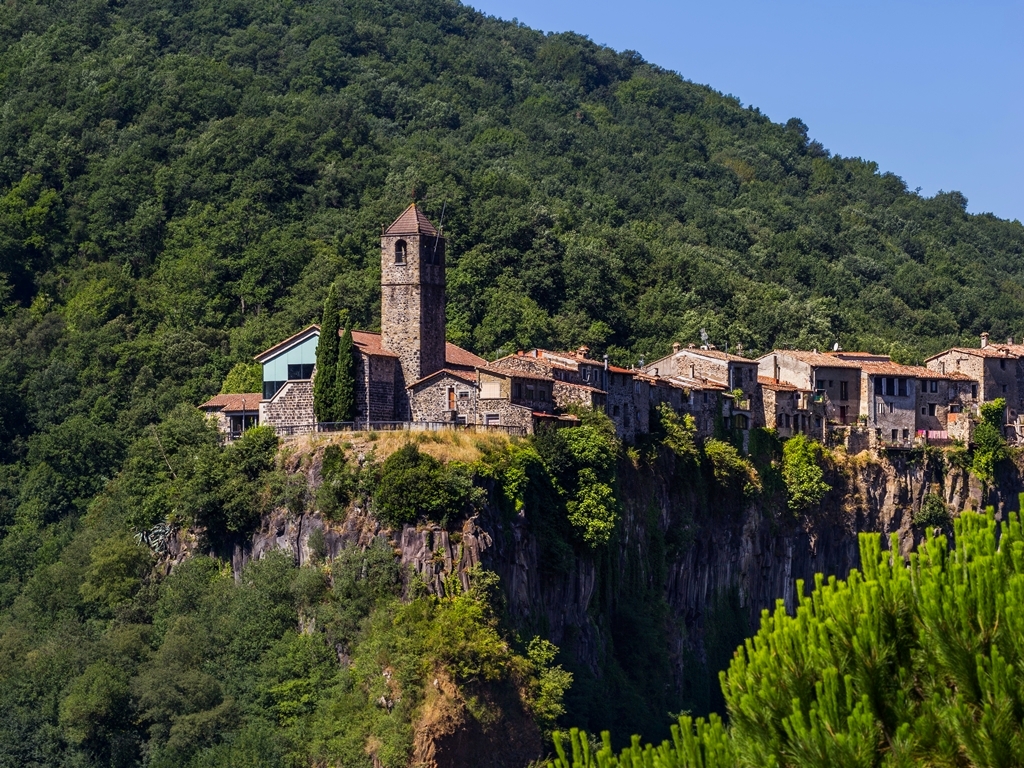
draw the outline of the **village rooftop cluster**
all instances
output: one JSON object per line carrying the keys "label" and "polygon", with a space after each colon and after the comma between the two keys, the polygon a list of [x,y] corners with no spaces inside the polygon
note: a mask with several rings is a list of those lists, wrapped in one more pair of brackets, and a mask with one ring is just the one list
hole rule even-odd
{"label": "village rooftop cluster", "polygon": [[576,424],[575,407],[601,409],[612,419],[619,437],[629,443],[650,430],[650,412],[664,402],[678,413],[692,415],[701,439],[726,429],[746,443],[751,429],[773,427],[782,438],[799,433],[857,450],[868,448],[909,448],[924,442],[970,441],[979,403],[1002,398],[1007,402],[1005,436],[1017,439],[1024,382],[1024,344],[992,344],[984,333],[979,348],[954,347],[928,359],[925,366],[900,365],[886,356],[863,352],[775,350],[755,360],[706,346],[674,344],[672,354],[637,368],[622,368],[591,357],[586,346],[565,353],[536,348],[489,361],[445,341],[445,238],[413,203],[381,235],[381,333],[353,330],[356,389],[356,419],[350,424],[317,424],[313,409],[313,385],[319,327],[314,324],[256,356],[263,369],[263,392],[216,396],[201,406],[231,438],[255,423],[270,425],[283,434],[352,428],[356,429],[464,427],[523,435],[535,432],[541,424],[566,425]]}

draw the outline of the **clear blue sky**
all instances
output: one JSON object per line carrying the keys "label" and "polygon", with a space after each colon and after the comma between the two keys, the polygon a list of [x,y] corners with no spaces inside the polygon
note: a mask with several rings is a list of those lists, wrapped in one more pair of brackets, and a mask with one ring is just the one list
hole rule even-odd
{"label": "clear blue sky", "polygon": [[970,212],[991,212],[1001,217],[1024,221],[1024,0],[1012,2],[918,2],[865,0],[859,3],[736,0],[696,3],[691,0],[469,0],[469,4],[488,14],[518,21],[544,31],[574,31],[618,50],[634,49],[650,62],[734,96],[780,123],[797,116],[809,126],[811,136],[834,153],[877,161],[882,171],[892,171],[926,196],[941,190],[958,190],[968,198]]}

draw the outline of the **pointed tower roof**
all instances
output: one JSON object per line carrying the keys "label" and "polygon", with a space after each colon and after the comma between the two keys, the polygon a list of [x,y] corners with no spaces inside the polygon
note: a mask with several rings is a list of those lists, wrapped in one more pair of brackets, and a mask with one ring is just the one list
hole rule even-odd
{"label": "pointed tower roof", "polygon": [[413,202],[385,231],[385,235],[423,235],[438,236],[438,231]]}

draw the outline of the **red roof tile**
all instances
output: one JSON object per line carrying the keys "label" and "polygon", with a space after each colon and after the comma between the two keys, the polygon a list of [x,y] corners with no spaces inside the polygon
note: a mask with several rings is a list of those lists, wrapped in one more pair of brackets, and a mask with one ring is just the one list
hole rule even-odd
{"label": "red roof tile", "polygon": [[385,235],[427,235],[434,236],[438,235],[438,231],[420,210],[414,202],[385,230]]}
{"label": "red roof tile", "polygon": [[225,413],[232,412],[243,412],[258,411],[259,405],[262,398],[262,393],[243,393],[239,394],[218,394],[198,407],[200,408],[220,411]]}
{"label": "red roof tile", "polygon": [[[398,358],[398,355],[382,347],[381,334],[373,332],[352,330],[353,342],[359,351],[370,356]],[[344,332],[339,329],[339,336]]]}
{"label": "red roof tile", "polygon": [[921,366],[909,366],[891,362],[864,362],[859,365],[864,373],[875,375],[894,376],[913,378],[940,379],[946,378],[945,375]]}
{"label": "red roof tile", "polygon": [[472,368],[483,367],[487,365],[487,361],[480,357],[447,341],[446,343],[446,362],[449,367],[458,368]]}
{"label": "red roof tile", "polygon": [[976,382],[976,379],[962,372],[958,371],[953,372],[944,374],[944,377],[951,380],[962,381]]}
{"label": "red roof tile", "polygon": [[758,383],[765,388],[776,391],[798,391],[799,388],[794,385],[767,377],[758,376]]}

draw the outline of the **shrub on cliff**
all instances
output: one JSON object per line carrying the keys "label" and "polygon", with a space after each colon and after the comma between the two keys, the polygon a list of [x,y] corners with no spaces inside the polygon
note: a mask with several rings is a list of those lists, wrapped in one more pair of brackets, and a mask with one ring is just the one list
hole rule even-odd
{"label": "shrub on cliff", "polygon": [[1009,457],[1006,442],[1003,436],[1006,402],[1002,397],[980,406],[980,421],[975,429],[974,438],[975,447],[970,471],[987,484],[995,480],[995,469],[998,464]]}
{"label": "shrub on cliff", "polygon": [[376,492],[373,498],[375,514],[382,523],[393,528],[412,522],[421,517],[444,525],[481,499],[482,490],[474,487],[471,470],[463,464],[455,462],[445,465],[428,454],[421,453],[415,443],[408,443],[389,457],[383,464]]}
{"label": "shrub on cliff", "polygon": [[788,493],[788,506],[794,513],[798,513],[820,503],[831,487],[824,481],[824,472],[820,463],[822,448],[820,444],[809,439],[802,433],[787,439],[783,446],[782,474]]}
{"label": "shrub on cliff", "polygon": [[750,461],[744,458],[733,445],[725,441],[712,438],[706,441],[703,448],[716,482],[720,487],[749,496],[756,494],[761,490],[760,478]]}

